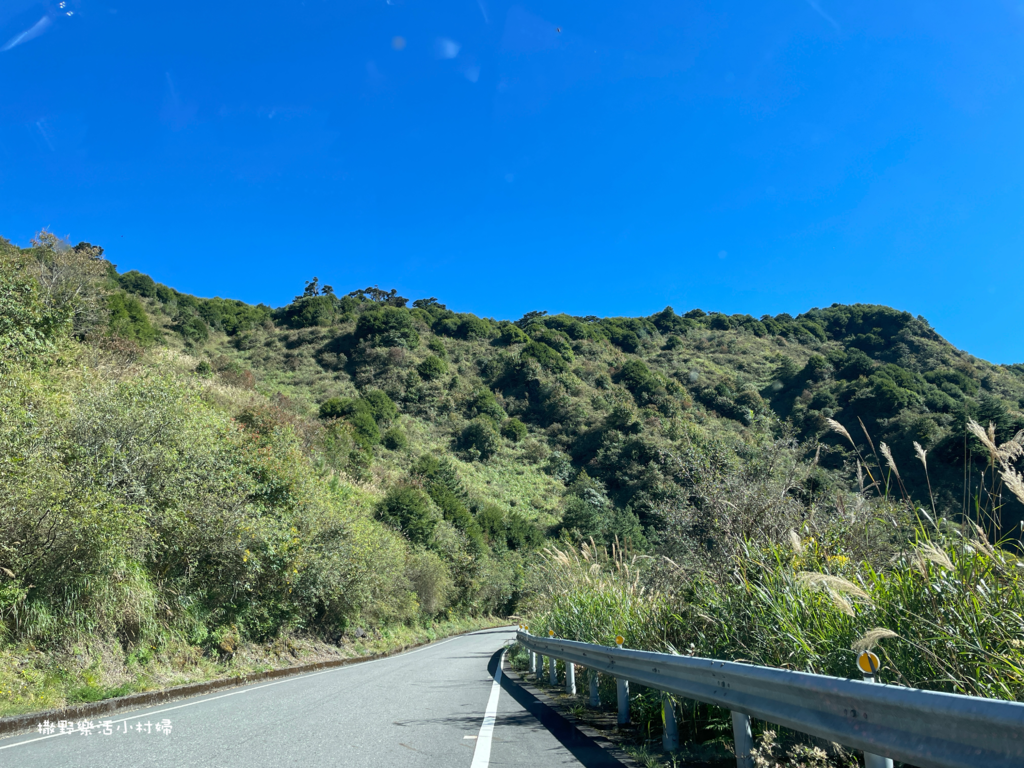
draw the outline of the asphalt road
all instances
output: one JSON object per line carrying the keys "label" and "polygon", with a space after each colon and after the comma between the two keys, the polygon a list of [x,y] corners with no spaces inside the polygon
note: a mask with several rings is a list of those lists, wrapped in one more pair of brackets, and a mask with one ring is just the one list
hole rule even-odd
{"label": "asphalt road", "polygon": [[[27,734],[0,739],[0,766],[15,768],[137,768],[144,765],[165,768],[266,768],[338,766],[464,766],[471,768],[494,766],[581,766],[599,768],[621,765],[553,711],[503,675],[495,682],[499,658],[515,632],[512,628],[489,630],[453,638],[389,658],[223,691],[109,717],[109,735],[100,726],[89,734]],[[156,732],[162,722],[170,721],[170,733]]]}

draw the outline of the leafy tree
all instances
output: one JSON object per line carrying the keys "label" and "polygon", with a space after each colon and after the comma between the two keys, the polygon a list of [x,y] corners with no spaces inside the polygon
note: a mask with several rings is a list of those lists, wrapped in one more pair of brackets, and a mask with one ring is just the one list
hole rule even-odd
{"label": "leafy tree", "polygon": [[477,552],[482,552],[485,548],[480,527],[462,500],[444,483],[440,481],[431,482],[427,490],[430,497],[441,511],[444,519],[451,523],[469,538]]}
{"label": "leafy tree", "polygon": [[839,377],[848,380],[855,380],[861,377],[866,377],[871,375],[875,367],[873,361],[862,351],[858,349],[854,349],[846,356],[841,368],[838,373]]}
{"label": "leafy tree", "polygon": [[360,315],[355,328],[356,339],[366,339],[375,346],[415,348],[419,342],[419,335],[413,326],[412,316],[407,309],[392,306],[382,305],[366,310]]}
{"label": "leafy tree", "polygon": [[531,521],[520,514],[513,512],[507,513],[495,504],[485,504],[477,509],[475,519],[480,528],[493,546],[506,548],[510,550],[527,550],[542,546],[544,539],[543,532]]}
{"label": "leafy tree", "polygon": [[624,326],[618,322],[609,320],[603,323],[603,327],[612,343],[619,347],[625,352],[634,353],[640,350],[641,344],[638,334],[633,330]]}
{"label": "leafy tree", "polygon": [[413,543],[426,546],[429,542],[437,522],[431,512],[427,497],[417,488],[407,485],[400,485],[391,489],[377,506],[377,518],[398,530]]}
{"label": "leafy tree", "polygon": [[574,495],[567,497],[561,525],[565,530],[572,531],[582,538],[587,539],[591,537],[601,539],[602,519],[602,509],[577,496]]}
{"label": "leafy tree", "polygon": [[348,295],[357,298],[361,301],[369,301],[378,304],[400,308],[404,308],[408,302],[408,299],[398,296],[396,289],[386,291],[375,286],[360,290],[354,291]]}
{"label": "leafy tree", "polygon": [[300,297],[296,297],[296,301],[300,300],[303,298],[315,297],[320,295],[319,282],[318,277],[314,277],[312,281],[306,281],[305,288],[302,295]]}
{"label": "leafy tree", "polygon": [[320,417],[325,419],[344,418],[352,425],[356,441],[365,448],[371,448],[381,442],[381,426],[386,426],[398,416],[398,409],[394,402],[382,390],[370,390],[362,398],[332,398],[325,401],[320,405],[319,412]]}
{"label": "leafy tree", "polygon": [[375,421],[380,424],[386,425],[396,418],[398,414],[398,409],[396,405],[384,391],[378,389],[367,391],[363,396],[361,401],[365,402]]}
{"label": "leafy tree", "polygon": [[529,326],[533,321],[543,317],[548,314],[547,311],[531,311],[524,314],[523,317],[516,321],[515,322],[516,325],[522,328]]}
{"label": "leafy tree", "polygon": [[119,292],[111,294],[107,297],[107,303],[110,314],[108,329],[110,334],[133,340],[144,346],[150,345],[157,339],[158,333],[151,323],[141,303],[135,298]]}
{"label": "leafy tree", "polygon": [[783,382],[788,382],[794,379],[800,371],[800,369],[795,361],[791,357],[782,355],[778,363],[774,375],[775,378]]}
{"label": "leafy tree", "polygon": [[445,304],[440,304],[434,296],[427,299],[418,299],[412,302],[413,308],[418,308],[426,310],[445,310],[446,308]]}
{"label": "leafy tree", "polygon": [[0,273],[0,367],[7,362],[50,349],[59,340],[64,336],[65,325],[63,319],[45,311],[38,299],[34,281],[12,270],[3,269]]}
{"label": "leafy tree", "polygon": [[178,314],[174,321],[172,328],[178,332],[189,344],[198,345],[206,342],[209,337],[209,328],[204,320],[197,315],[186,311]]}
{"label": "leafy tree", "polygon": [[106,280],[108,263],[101,258],[102,248],[77,249],[44,229],[32,241],[32,247],[19,254],[22,266],[30,272],[35,283],[37,300],[48,315],[71,322],[72,334],[80,340],[106,324],[105,305],[102,284]]}
{"label": "leafy tree", "polygon": [[622,545],[628,545],[637,550],[643,550],[647,548],[647,541],[643,533],[642,527],[636,514],[628,506],[623,509],[611,509],[604,519],[601,537],[607,544],[617,541]]}
{"label": "leafy tree", "polygon": [[132,270],[119,276],[118,281],[120,285],[124,290],[144,296],[148,298],[157,298],[157,284],[151,277],[136,270]]}
{"label": "leafy tree", "polygon": [[379,443],[381,439],[380,429],[377,422],[369,410],[360,408],[348,415],[347,419],[353,428],[356,440],[367,449],[371,448]]}
{"label": "leafy tree", "polygon": [[459,324],[456,332],[458,337],[468,340],[485,339],[490,337],[491,333],[491,327],[489,322],[483,319],[473,316],[463,317]]}
{"label": "leafy tree", "polygon": [[511,550],[523,550],[536,548],[542,545],[544,541],[544,535],[540,528],[533,522],[520,514],[512,512],[505,516],[505,526],[506,546]]}
{"label": "leafy tree", "polygon": [[469,504],[469,494],[459,475],[455,466],[449,458],[440,458],[431,454],[422,454],[412,468],[411,473],[414,477],[422,477],[430,483],[438,482],[444,485],[464,504]]}
{"label": "leafy tree", "polygon": [[632,392],[641,386],[647,383],[651,378],[651,373],[647,366],[640,360],[633,359],[624,364],[619,373],[619,378],[623,385]]}
{"label": "leafy tree", "polygon": [[310,293],[301,297],[297,297],[292,304],[276,312],[275,317],[281,324],[294,328],[327,327],[341,321],[345,316],[345,308],[340,300],[332,295],[314,294]]}

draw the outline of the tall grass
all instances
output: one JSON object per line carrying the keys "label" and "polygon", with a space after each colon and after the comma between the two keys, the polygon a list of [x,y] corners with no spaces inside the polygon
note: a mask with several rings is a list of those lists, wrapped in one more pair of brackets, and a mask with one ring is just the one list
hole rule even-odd
{"label": "tall grass", "polygon": [[552,629],[557,637],[614,646],[616,635],[622,635],[631,647],[664,649],[668,624],[671,614],[669,602],[664,595],[643,585],[641,575],[649,558],[627,552],[616,544],[609,552],[591,542],[583,544],[578,550],[553,546],[544,550],[536,574],[539,591],[533,604],[535,616],[530,622],[533,634],[545,634]]}
{"label": "tall grass", "polygon": [[[969,429],[991,453],[983,485],[976,485],[970,506],[949,517],[938,516],[933,500],[926,506],[912,504],[888,447],[881,444],[868,455],[856,454],[859,493],[837,492],[827,506],[819,499],[794,506],[786,484],[744,478],[745,469],[733,469],[731,478],[694,477],[695,507],[684,507],[675,514],[660,547],[674,557],[633,555],[616,548],[609,553],[590,543],[546,551],[529,620],[533,632],[551,629],[560,637],[611,645],[616,634],[625,635],[627,647],[741,661],[845,678],[860,677],[854,662],[858,651],[872,647],[882,660],[881,677],[886,683],[1000,699],[1024,701],[1024,564],[1015,540],[991,540],[999,529],[1002,493],[1013,493],[1024,501],[1024,481],[1013,463],[1024,455],[1024,433],[1000,445],[991,430],[972,423]],[[716,712],[698,705],[690,712],[690,734],[702,739],[714,736]],[[757,488],[785,488],[786,501],[770,502],[771,494],[743,488],[757,481]],[[709,513],[747,517],[708,524]],[[845,428],[836,423],[832,426],[857,447]],[[927,472],[927,453],[918,446],[918,457]],[[771,527],[757,527],[757,519],[771,521]],[[788,520],[786,535],[777,534]]]}

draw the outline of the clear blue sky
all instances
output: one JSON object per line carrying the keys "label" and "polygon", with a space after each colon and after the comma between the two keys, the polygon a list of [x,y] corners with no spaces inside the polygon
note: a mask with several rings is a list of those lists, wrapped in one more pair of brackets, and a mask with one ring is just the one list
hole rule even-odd
{"label": "clear blue sky", "polygon": [[435,296],[454,309],[507,319],[536,308],[582,315],[647,315],[668,306],[762,315],[851,302],[883,303],[923,315],[954,344],[993,362],[1024,362],[1019,307],[1024,278],[1024,4],[1019,0],[973,2],[852,0],[549,2],[382,0],[260,2],[155,2],[3,0],[0,17],[0,234],[24,245],[39,227],[102,245],[121,270],[136,268],[182,291],[284,305],[315,274],[342,293],[376,283],[410,298]]}

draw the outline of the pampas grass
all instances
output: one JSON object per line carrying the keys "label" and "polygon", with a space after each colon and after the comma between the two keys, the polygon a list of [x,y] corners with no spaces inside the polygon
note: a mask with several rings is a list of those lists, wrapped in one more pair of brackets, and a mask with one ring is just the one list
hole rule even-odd
{"label": "pampas grass", "polygon": [[886,628],[876,627],[866,632],[852,644],[851,649],[856,652],[871,651],[880,640],[899,637],[898,634]]}

